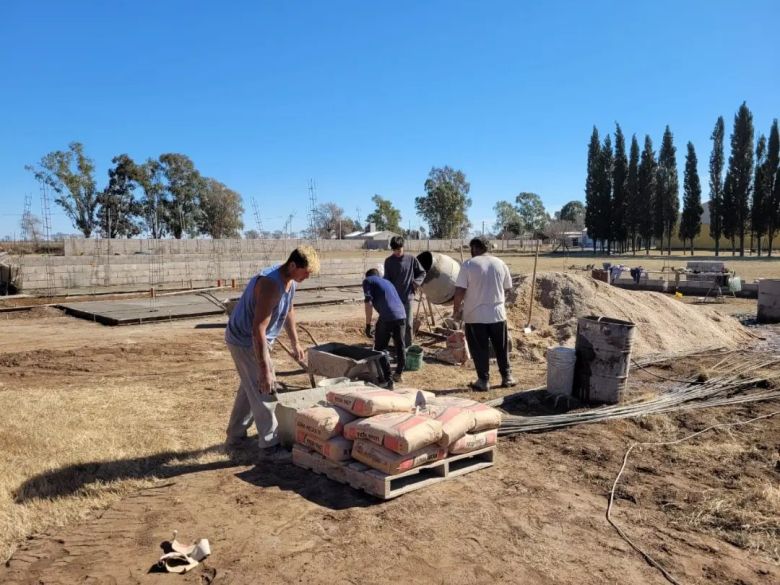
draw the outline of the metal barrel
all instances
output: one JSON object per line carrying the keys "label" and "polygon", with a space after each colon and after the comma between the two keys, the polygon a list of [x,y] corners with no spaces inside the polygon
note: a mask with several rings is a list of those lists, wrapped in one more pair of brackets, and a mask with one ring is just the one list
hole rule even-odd
{"label": "metal barrel", "polygon": [[607,317],[588,316],[579,318],[575,345],[576,355],[575,377],[573,395],[581,400],[588,402],[615,404],[621,401],[626,389],[635,324],[631,322]]}
{"label": "metal barrel", "polygon": [[450,302],[454,298],[456,280],[460,271],[460,264],[448,255],[424,251],[416,257],[427,273],[422,285],[423,291],[430,302],[438,305]]}
{"label": "metal barrel", "polygon": [[757,320],[762,323],[775,323],[780,322],[780,279],[761,279],[758,284]]}
{"label": "metal barrel", "polygon": [[572,391],[576,360],[576,353],[575,349],[563,347],[554,347],[547,350],[547,391],[552,394],[570,396]]}

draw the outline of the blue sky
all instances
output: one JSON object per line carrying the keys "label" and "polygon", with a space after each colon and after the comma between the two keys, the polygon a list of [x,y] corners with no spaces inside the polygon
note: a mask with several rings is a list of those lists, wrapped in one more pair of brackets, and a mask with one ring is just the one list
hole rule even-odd
{"label": "blue sky", "polygon": [[[96,163],[99,187],[104,186],[111,157],[124,152],[138,160],[169,151],[189,155],[203,174],[216,178],[244,195],[246,228],[255,227],[248,198],[257,198],[266,228],[280,228],[289,213],[296,213],[293,230],[305,227],[308,179],[317,180],[319,202],[336,201],[351,216],[368,214],[374,192],[392,199],[402,212],[404,225],[420,225],[413,206],[431,166],[451,165],[467,173],[473,202],[469,215],[476,228],[493,221],[493,204],[525,190],[539,193],[549,211],[583,195],[586,149],[592,126],[611,132],[617,120],[627,135],[649,133],[657,146],[667,123],[674,133],[681,170],[687,140],[696,146],[705,194],[711,130],[719,114],[724,116],[729,135],[735,111],[744,99],[753,112],[757,131],[767,133],[773,118],[780,116],[780,54],[776,30],[780,9],[776,1],[537,2],[483,1],[308,2],[88,1],[73,2],[3,0],[0,7],[0,236],[17,232],[25,193],[33,194],[33,211],[39,210],[38,188],[23,166],[79,140]],[[75,232],[59,208],[54,208],[53,231]]]}

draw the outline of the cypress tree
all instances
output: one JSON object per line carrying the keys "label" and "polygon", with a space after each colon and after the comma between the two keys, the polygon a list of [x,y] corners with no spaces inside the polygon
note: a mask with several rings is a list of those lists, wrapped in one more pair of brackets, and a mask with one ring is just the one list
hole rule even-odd
{"label": "cypress tree", "polygon": [[627,189],[628,159],[626,155],[625,139],[619,124],[616,124],[615,141],[615,148],[612,175],[611,233],[612,238],[622,253],[627,236],[626,216],[627,212]]}
{"label": "cypress tree", "polygon": [[626,230],[631,239],[631,247],[634,254],[636,253],[636,241],[639,224],[641,219],[640,215],[639,188],[638,180],[639,150],[638,142],[635,135],[632,135],[626,186]]}
{"label": "cypress tree", "polygon": [[732,253],[733,257],[735,254],[735,239],[738,232],[738,226],[734,188],[734,183],[730,170],[727,170],[724,181],[722,205],[722,228],[723,236],[731,241]]}
{"label": "cypress tree", "polygon": [[761,238],[766,234],[767,220],[765,213],[766,209],[766,200],[769,195],[767,191],[768,183],[766,175],[767,170],[766,163],[766,156],[767,144],[766,137],[762,134],[759,138],[757,143],[756,150],[754,183],[753,196],[751,202],[751,229],[752,233],[757,239],[758,256],[761,257]]}
{"label": "cypress tree", "polygon": [[723,117],[719,116],[712,134],[713,148],[710,158],[709,179],[710,199],[709,203],[710,221],[710,235],[715,241],[715,255],[719,256],[720,239],[723,235],[723,207],[724,187],[723,180],[724,154],[724,141],[725,127]]}
{"label": "cypress tree", "polygon": [[606,240],[608,254],[611,250],[611,243],[613,239],[612,230],[612,174],[614,161],[611,138],[608,134],[604,140],[601,151],[600,161],[598,199],[599,220],[598,220],[600,235],[602,242],[602,251]]}
{"label": "cypress tree", "polygon": [[700,231],[701,227],[701,217],[703,210],[701,203],[701,187],[697,167],[698,162],[693,143],[688,142],[684,178],[684,198],[683,209],[679,231],[679,235],[683,242],[684,249],[686,240],[691,240],[691,256],[694,252],[693,241]]}
{"label": "cypress tree", "polygon": [[657,232],[660,226],[660,233],[663,249],[663,236],[667,238],[668,255],[671,255],[671,236],[678,217],[679,209],[679,187],[676,160],[676,148],[673,143],[673,135],[667,125],[664,133],[661,148],[659,152],[658,162],[656,191],[657,195],[655,211],[658,215],[655,222]]}
{"label": "cypress tree", "polygon": [[598,237],[598,226],[597,222],[598,214],[598,170],[600,163],[601,151],[599,135],[597,128],[594,125],[588,149],[587,166],[587,173],[585,191],[585,202],[586,206],[585,215],[585,225],[588,233],[593,242],[594,254],[596,250],[596,240]]}
{"label": "cypress tree", "polygon": [[768,240],[768,257],[772,255],[772,247],[774,236],[780,224],[780,135],[778,131],[778,122],[776,118],[772,125],[769,136],[765,166],[765,179],[767,183],[767,195],[765,201],[766,228]]}
{"label": "cypress tree", "polygon": [[640,164],[638,170],[638,193],[637,202],[638,231],[646,246],[646,254],[649,254],[650,243],[653,233],[653,225],[652,202],[656,188],[656,161],[651,138],[646,134]]}
{"label": "cypress tree", "polygon": [[750,199],[752,191],[753,175],[753,146],[754,134],[752,114],[744,101],[734,118],[734,127],[731,137],[731,153],[729,159],[728,173],[731,175],[733,200],[733,213],[735,213],[736,229],[734,236],[738,236],[739,242],[740,256],[744,256],[744,249],[745,231],[749,223]]}

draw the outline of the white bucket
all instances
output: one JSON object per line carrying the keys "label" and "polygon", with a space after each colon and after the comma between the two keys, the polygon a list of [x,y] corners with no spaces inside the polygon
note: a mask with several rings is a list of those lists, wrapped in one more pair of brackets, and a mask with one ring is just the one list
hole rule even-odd
{"label": "white bucket", "polygon": [[547,391],[553,394],[570,396],[572,392],[576,359],[576,352],[574,348],[560,347],[556,347],[547,350]]}

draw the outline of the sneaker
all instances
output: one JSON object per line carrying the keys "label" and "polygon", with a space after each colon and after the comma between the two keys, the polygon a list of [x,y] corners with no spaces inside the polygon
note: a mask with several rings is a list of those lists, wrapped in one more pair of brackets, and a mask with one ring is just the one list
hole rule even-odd
{"label": "sneaker", "polygon": [[474,382],[468,385],[470,389],[476,391],[482,391],[482,392],[490,390],[490,386],[487,380],[478,379]]}
{"label": "sneaker", "polygon": [[279,445],[260,449],[259,457],[258,457],[261,462],[272,463],[283,463],[291,461],[292,457],[291,452]]}
{"label": "sneaker", "polygon": [[507,376],[502,378],[501,388],[506,388],[514,386],[517,384],[517,381],[513,378],[511,374],[507,375]]}
{"label": "sneaker", "polygon": [[245,434],[244,436],[236,438],[228,438],[225,444],[226,450],[240,450],[256,448],[258,445],[256,437],[251,438]]}
{"label": "sneaker", "polygon": [[392,378],[393,382],[397,383],[401,383],[403,382],[403,378],[402,373],[398,372],[392,375]]}

